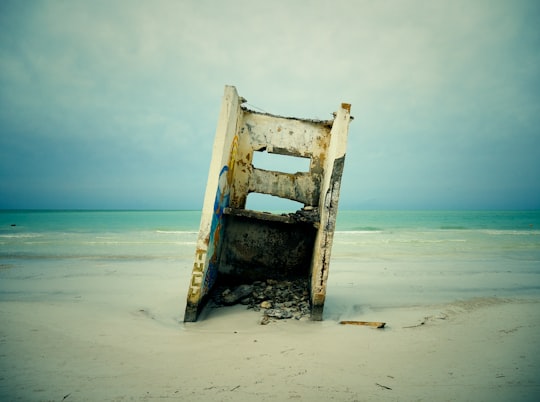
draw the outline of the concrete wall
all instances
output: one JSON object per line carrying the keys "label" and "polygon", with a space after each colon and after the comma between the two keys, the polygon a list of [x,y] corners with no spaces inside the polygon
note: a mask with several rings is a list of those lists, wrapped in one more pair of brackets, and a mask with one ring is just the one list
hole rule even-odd
{"label": "concrete wall", "polygon": [[[238,96],[235,88],[227,86],[225,90],[214,145],[192,275],[188,293],[185,321],[195,321],[212,288],[219,280],[241,284],[251,281],[302,276],[310,279],[312,319],[318,320],[322,318],[332,243],[334,233],[350,116],[350,105],[342,104],[333,120],[323,121],[289,118],[254,112],[241,107],[243,99]],[[305,208],[288,215],[278,215],[245,210],[247,195],[253,192],[272,195],[300,202]],[[309,172],[283,173],[277,165],[275,170],[261,169],[253,165],[253,153],[262,151],[278,154],[311,159]]]}

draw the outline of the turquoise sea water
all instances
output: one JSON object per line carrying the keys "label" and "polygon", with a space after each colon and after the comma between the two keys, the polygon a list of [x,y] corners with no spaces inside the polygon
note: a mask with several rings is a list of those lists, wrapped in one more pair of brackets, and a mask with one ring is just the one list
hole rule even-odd
{"label": "turquoise sea water", "polygon": [[[426,257],[447,254],[449,258],[457,258],[465,254],[472,258],[489,256],[540,261],[540,211],[339,211],[334,247],[334,257],[355,256],[365,258],[384,258],[406,256]],[[0,216],[0,257],[3,263],[27,259],[52,258],[124,258],[128,259],[191,258],[199,225],[200,211],[1,211]]]}
{"label": "turquoise sea water", "polygon": [[116,260],[120,259],[131,260],[185,258],[193,254],[200,216],[200,211],[2,211],[0,215],[0,259],[12,263],[21,262],[25,260],[54,259],[87,259]]}
{"label": "turquoise sea water", "polygon": [[[399,292],[431,300],[445,293],[450,298],[459,296],[460,292],[467,292],[466,296],[493,294],[540,293],[540,211],[340,211],[333,247],[329,286],[342,287],[340,292],[353,283],[354,290],[367,294],[371,291],[392,289],[395,299],[399,302]],[[32,277],[37,271],[46,276],[46,270],[61,266],[66,270],[83,267],[89,271],[100,264],[110,266],[122,263],[126,270],[136,266],[149,272],[159,264],[167,264],[189,279],[200,217],[200,211],[0,211],[0,278]],[[355,287],[360,282],[364,288]]]}

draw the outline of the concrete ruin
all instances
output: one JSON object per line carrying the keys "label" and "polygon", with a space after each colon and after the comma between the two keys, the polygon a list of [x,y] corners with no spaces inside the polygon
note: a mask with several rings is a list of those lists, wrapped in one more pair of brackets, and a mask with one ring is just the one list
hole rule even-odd
{"label": "concrete ruin", "polygon": [[[252,111],[243,106],[245,99],[239,97],[235,87],[226,85],[216,132],[203,207],[192,274],[189,286],[184,322],[195,322],[217,283],[240,284],[256,281],[309,278],[310,320],[322,320],[329,268],[350,119],[350,104],[342,104],[331,120],[313,120],[283,117]],[[284,173],[277,170],[260,169],[253,165],[254,152],[265,152],[310,159],[309,172]],[[296,201],[304,205],[299,211],[287,214],[276,214],[245,209],[247,196],[251,193],[268,194]]]}

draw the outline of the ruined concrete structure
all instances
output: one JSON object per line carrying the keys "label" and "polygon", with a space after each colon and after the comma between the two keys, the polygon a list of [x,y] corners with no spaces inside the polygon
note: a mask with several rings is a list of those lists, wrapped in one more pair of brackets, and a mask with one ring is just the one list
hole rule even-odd
{"label": "ruined concrete structure", "polygon": [[[334,233],[350,117],[350,104],[342,104],[332,120],[323,121],[281,117],[249,110],[241,105],[247,101],[237,95],[235,87],[226,85],[216,132],[192,274],[189,286],[184,322],[195,322],[217,282],[239,284],[268,279],[310,278],[311,320],[322,320],[332,243]],[[252,165],[254,152],[265,152],[310,159],[309,172],[285,173],[275,170],[265,170]],[[248,194],[253,192],[273,195],[305,204],[301,210],[288,214],[276,214],[245,209]]]}

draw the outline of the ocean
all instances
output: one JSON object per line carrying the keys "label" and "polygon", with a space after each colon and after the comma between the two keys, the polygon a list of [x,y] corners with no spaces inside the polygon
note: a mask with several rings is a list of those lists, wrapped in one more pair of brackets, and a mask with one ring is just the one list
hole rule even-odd
{"label": "ocean", "polygon": [[[330,313],[350,304],[351,297],[359,301],[357,305],[379,307],[436,303],[476,297],[524,297],[540,295],[540,211],[339,211],[334,241],[327,296]],[[47,290],[40,291],[40,280],[55,277],[87,277],[95,271],[120,272],[124,275],[169,275],[177,284],[179,293],[186,293],[192,265],[200,216],[200,211],[0,211],[0,300],[47,294]],[[63,289],[56,289],[60,297]]]}

